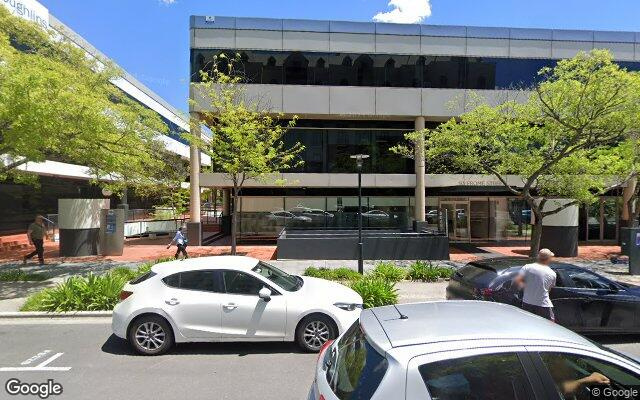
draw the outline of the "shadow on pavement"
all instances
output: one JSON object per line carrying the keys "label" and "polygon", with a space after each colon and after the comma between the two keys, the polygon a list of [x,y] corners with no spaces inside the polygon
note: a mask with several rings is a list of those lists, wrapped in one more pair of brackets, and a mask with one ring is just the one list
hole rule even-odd
{"label": "shadow on pavement", "polygon": [[[183,343],[177,344],[174,348],[169,351],[168,355],[233,355],[244,356],[254,354],[281,354],[302,353],[296,344],[291,342],[262,342],[258,343],[240,342],[219,342],[215,343]],[[112,334],[102,346],[101,350],[106,353],[117,355],[139,356],[130,347],[127,341]]]}

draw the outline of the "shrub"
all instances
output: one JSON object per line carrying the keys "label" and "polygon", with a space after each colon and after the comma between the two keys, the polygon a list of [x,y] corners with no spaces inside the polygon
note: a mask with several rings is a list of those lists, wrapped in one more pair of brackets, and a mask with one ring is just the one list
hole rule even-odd
{"label": "shrub", "polygon": [[53,312],[76,311],[94,311],[111,310],[119,302],[119,293],[127,282],[149,271],[153,265],[173,258],[166,258],[145,263],[134,269],[123,267],[117,267],[103,275],[73,276],[52,288],[47,288],[30,296],[22,307],[20,311],[46,311]]}
{"label": "shrub", "polygon": [[354,280],[358,280],[362,278],[361,274],[349,268],[343,267],[339,267],[341,268],[334,269],[332,274],[334,280],[345,281]]}
{"label": "shrub", "polygon": [[394,283],[379,277],[370,275],[361,279],[354,281],[349,286],[360,295],[363,299],[364,308],[369,308],[394,304],[398,302],[398,295]]}
{"label": "shrub", "polygon": [[376,264],[375,268],[371,271],[371,275],[381,278],[388,281],[396,283],[401,281],[406,278],[406,271],[401,267],[396,266],[394,263],[388,262],[381,262]]}
{"label": "shrub", "polygon": [[357,280],[363,278],[358,272],[345,267],[341,267],[336,269],[322,268],[309,267],[304,271],[303,275],[313,277],[330,280],[337,281],[344,281]]}
{"label": "shrub", "polygon": [[40,273],[28,273],[20,269],[10,269],[5,271],[0,272],[0,281],[6,282],[29,281],[43,281],[49,278],[47,275]]}
{"label": "shrub", "polygon": [[52,288],[48,288],[30,297],[22,308],[23,311],[44,311],[55,312],[78,311],[88,311],[111,310],[119,302],[119,294],[127,280],[121,275],[109,273],[101,276],[90,274],[85,277],[73,276]]}
{"label": "shrub", "polygon": [[435,266],[428,262],[418,260],[410,266],[408,275],[410,279],[415,280],[420,280],[430,282],[434,282],[441,278],[445,279],[449,279],[454,273],[452,269],[447,267]]}

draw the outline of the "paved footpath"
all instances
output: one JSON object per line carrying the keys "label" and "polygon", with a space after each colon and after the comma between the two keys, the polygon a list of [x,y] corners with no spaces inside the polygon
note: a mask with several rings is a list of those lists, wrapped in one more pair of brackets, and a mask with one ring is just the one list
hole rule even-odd
{"label": "paved footpath", "polygon": [[[110,400],[117,399],[158,400],[170,399],[245,400],[285,400],[304,399],[313,380],[313,373],[317,356],[313,354],[301,353],[294,344],[285,343],[183,344],[169,354],[156,357],[143,357],[132,354],[125,342],[111,335],[109,318],[78,319],[0,321],[0,399],[9,398],[4,389],[5,382],[13,377],[31,383],[41,383],[50,378],[63,386],[63,395],[52,399],[81,399]],[[640,346],[636,337],[605,339],[608,346],[640,357]]]}

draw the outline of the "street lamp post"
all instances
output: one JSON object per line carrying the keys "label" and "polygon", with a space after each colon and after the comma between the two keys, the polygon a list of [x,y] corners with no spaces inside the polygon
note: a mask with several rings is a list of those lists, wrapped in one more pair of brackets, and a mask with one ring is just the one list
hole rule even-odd
{"label": "street lamp post", "polygon": [[363,251],[362,228],[362,184],[361,179],[363,162],[370,156],[366,154],[357,154],[349,157],[356,160],[358,175],[358,271],[360,274],[364,274],[363,257]]}

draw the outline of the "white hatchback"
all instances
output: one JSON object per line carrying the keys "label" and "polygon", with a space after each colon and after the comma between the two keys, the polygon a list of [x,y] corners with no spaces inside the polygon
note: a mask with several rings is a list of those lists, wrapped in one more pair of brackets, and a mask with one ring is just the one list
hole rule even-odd
{"label": "white hatchback", "polygon": [[113,310],[112,328],[115,335],[128,341],[137,352],[144,355],[162,354],[171,348],[174,343],[189,342],[249,341],[296,341],[305,351],[317,351],[329,340],[334,339],[358,319],[362,306],[362,299],[356,292],[341,284],[316,278],[291,275],[257,259],[239,256],[217,256],[167,262],[154,265],[150,272],[128,283],[123,289],[120,302]]}

